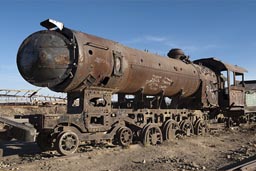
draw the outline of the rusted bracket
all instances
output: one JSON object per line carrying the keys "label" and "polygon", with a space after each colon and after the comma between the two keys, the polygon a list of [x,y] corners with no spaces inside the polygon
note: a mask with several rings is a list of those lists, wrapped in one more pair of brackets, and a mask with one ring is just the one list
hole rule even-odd
{"label": "rusted bracket", "polygon": [[60,30],[62,30],[64,28],[64,24],[58,21],[52,19],[48,19],[46,20],[41,22],[40,25],[48,29],[49,30],[50,30],[56,27]]}
{"label": "rusted bracket", "polygon": [[19,119],[17,119],[17,121],[6,118],[2,117],[0,117],[0,123],[2,123],[6,125],[10,126],[11,136],[12,134],[13,138],[27,142],[35,142],[36,138],[36,129],[31,125],[27,125],[18,122]]}
{"label": "rusted bracket", "polygon": [[118,76],[122,76],[123,74],[123,57],[121,53],[122,52],[114,51],[113,50],[114,65],[113,71],[113,75]]}

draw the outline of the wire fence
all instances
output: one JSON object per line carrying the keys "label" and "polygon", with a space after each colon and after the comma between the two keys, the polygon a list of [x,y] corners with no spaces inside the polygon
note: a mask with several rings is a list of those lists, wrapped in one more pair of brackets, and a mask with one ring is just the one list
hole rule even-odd
{"label": "wire fence", "polygon": [[41,95],[39,92],[39,90],[20,90],[4,89],[0,89],[0,105],[57,105],[55,104],[65,105],[67,101],[66,95],[65,97],[63,97],[59,96],[58,98],[57,96]]}

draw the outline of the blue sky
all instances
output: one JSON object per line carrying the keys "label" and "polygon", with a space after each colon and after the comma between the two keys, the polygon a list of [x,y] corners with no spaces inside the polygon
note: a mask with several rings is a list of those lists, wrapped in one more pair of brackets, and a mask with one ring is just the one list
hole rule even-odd
{"label": "blue sky", "polygon": [[192,60],[208,57],[216,57],[228,63],[238,65],[245,68],[249,71],[246,75],[246,79],[256,79],[256,60],[255,56],[256,42],[256,1],[242,0],[193,0],[90,0],[1,0],[0,13],[0,19],[1,23],[0,32],[1,37],[0,54],[1,61],[0,66],[0,89],[6,88],[15,89],[38,89],[25,82],[18,72],[16,65],[16,56],[19,46],[26,37],[34,32],[44,29],[38,24],[49,17],[63,22],[65,26],[70,28],[116,41],[131,47],[142,50],[147,49],[151,52],[166,56],[170,48],[181,48],[190,56]]}

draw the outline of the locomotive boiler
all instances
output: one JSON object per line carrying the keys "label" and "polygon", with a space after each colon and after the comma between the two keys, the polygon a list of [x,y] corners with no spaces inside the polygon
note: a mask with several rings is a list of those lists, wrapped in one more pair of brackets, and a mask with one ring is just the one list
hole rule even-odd
{"label": "locomotive boiler", "polygon": [[87,34],[64,28],[58,31],[49,30],[37,32],[28,37],[22,44],[18,53],[17,62],[19,70],[24,79],[37,86],[48,87],[54,91],[69,92],[80,91],[88,87],[94,87],[109,88],[118,93],[134,93],[142,90],[143,94],[154,95],[161,92],[167,96],[172,96],[180,92],[184,98],[193,95],[198,89],[200,85],[200,76],[198,70],[194,65],[170,58],[165,58],[145,52],[129,48],[112,41],[104,39]]}
{"label": "locomotive boiler", "polygon": [[[164,140],[172,140],[178,133],[189,136],[193,134],[201,135],[205,133],[208,119],[213,118],[221,112],[230,117],[239,118],[244,112],[244,69],[234,65],[226,64],[215,58],[208,58],[192,61],[178,49],[170,50],[168,57],[164,57],[124,46],[116,42],[66,28],[64,24],[48,18],[40,24],[48,29],[34,33],[24,40],[19,49],[17,56],[18,69],[25,80],[34,85],[49,88],[54,91],[61,92],[67,92],[68,98],[67,113],[46,115],[29,115],[29,121],[38,131],[37,142],[42,150],[55,149],[64,155],[73,154],[81,143],[93,143],[103,141],[110,141],[126,147],[133,142],[140,141],[144,144],[158,145]],[[234,121],[230,119],[230,123]]]}

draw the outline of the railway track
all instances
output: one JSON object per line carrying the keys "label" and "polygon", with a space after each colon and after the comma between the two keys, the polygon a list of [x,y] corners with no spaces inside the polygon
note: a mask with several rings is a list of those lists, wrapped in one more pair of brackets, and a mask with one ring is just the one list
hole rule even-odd
{"label": "railway track", "polygon": [[219,171],[255,171],[256,169],[256,156],[255,156],[248,158],[240,162],[233,164],[229,165],[219,169]]}

